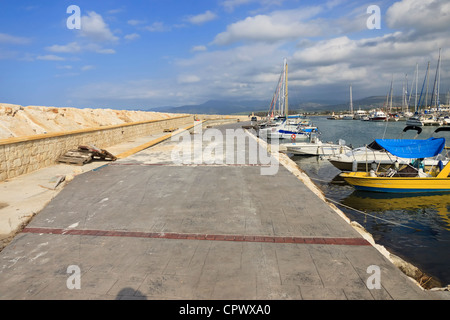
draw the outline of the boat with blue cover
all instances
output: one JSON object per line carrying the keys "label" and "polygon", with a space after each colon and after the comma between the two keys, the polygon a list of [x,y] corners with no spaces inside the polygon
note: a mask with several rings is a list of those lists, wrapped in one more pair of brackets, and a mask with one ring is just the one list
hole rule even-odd
{"label": "boat with blue cover", "polygon": [[[445,147],[445,138],[439,138],[431,137],[425,140],[407,139],[376,139],[377,144],[392,154],[402,158],[416,159],[409,164],[392,168],[385,172],[378,172],[372,168],[369,172],[356,171],[339,174],[347,182],[359,190],[378,192],[388,192],[407,193],[414,192],[418,193],[427,192],[450,192],[450,161],[445,166],[440,159],[436,165],[426,171],[423,163],[423,159],[443,156],[441,154]],[[450,127],[441,127],[434,132],[445,131],[450,131]]]}

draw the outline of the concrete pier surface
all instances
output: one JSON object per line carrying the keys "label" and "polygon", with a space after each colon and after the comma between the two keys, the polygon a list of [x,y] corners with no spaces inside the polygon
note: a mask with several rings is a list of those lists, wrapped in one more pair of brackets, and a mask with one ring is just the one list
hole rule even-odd
{"label": "concrete pier surface", "polygon": [[[66,300],[79,299],[262,300],[316,300],[321,299],[374,300],[448,299],[447,292],[424,291],[418,284],[404,274],[343,217],[327,203],[304,181],[279,161],[270,156],[256,138],[241,130],[242,123],[214,127],[192,134],[183,134],[104,166],[77,175],[45,205],[0,253],[0,299],[58,299]],[[0,184],[3,197],[10,192],[21,192],[7,187],[14,185],[14,180]],[[237,154],[234,161],[227,157],[232,149]],[[23,187],[26,192],[27,177],[20,177]],[[236,139],[225,139],[232,132]],[[245,156],[239,160],[239,154],[244,150]],[[117,154],[120,149],[107,149]],[[245,144],[236,143],[240,138]]]}

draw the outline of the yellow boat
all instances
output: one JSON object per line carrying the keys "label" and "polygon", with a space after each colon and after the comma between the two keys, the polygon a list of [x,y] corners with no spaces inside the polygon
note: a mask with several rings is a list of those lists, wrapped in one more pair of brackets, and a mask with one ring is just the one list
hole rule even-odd
{"label": "yellow boat", "polygon": [[399,177],[391,176],[393,177],[371,176],[371,172],[354,172],[342,173],[341,175],[345,180],[348,183],[354,186],[357,190],[361,190],[379,192],[397,192],[401,193],[406,192],[450,192],[450,179],[448,175],[450,172],[450,166],[448,163],[441,172],[437,176],[423,177]]}
{"label": "yellow boat", "polygon": [[[450,161],[443,168],[435,168],[431,171],[425,172],[419,169],[411,174],[411,170],[392,170],[382,173],[378,173],[373,170],[369,172],[355,172],[341,173],[340,175],[345,181],[353,186],[358,190],[378,192],[386,192],[407,193],[414,192],[418,193],[427,192],[450,192],[450,178],[448,177],[450,172]],[[376,139],[377,143],[394,155],[401,157],[422,159],[439,155],[445,147],[445,138],[430,138],[426,140],[422,140]],[[417,157],[412,156],[414,153]]]}

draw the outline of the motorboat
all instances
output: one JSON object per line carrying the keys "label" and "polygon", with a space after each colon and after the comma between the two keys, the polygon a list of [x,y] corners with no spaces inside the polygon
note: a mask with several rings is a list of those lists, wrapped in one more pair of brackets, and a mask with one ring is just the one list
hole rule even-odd
{"label": "motorboat", "polygon": [[[437,165],[427,170],[424,165],[423,160],[427,158],[439,157],[445,146],[445,138],[439,138],[431,137],[425,140],[407,139],[377,139],[374,141],[390,153],[398,157],[403,158],[415,159],[410,165],[400,166],[381,172],[372,168],[370,171],[356,171],[341,173],[340,175],[345,181],[359,190],[378,192],[409,193],[436,192],[450,192],[450,162],[444,165],[440,159]],[[442,127],[434,132],[443,131],[450,131],[449,127]]]}
{"label": "motorboat", "polygon": [[420,114],[416,113],[411,117],[406,120],[406,125],[411,126],[422,126],[424,125],[422,117]]}
{"label": "motorboat", "polygon": [[365,117],[367,117],[367,111],[359,109],[354,113],[354,119],[357,120],[361,120]]}
{"label": "motorboat", "polygon": [[386,113],[381,110],[377,110],[370,114],[369,119],[371,121],[387,121],[387,117]]}
{"label": "motorboat", "polygon": [[334,155],[343,154],[351,150],[351,148],[345,145],[345,140],[339,140],[337,144],[329,142],[323,142],[318,138],[316,133],[311,133],[310,138],[308,142],[297,142],[285,144],[286,152],[296,155],[326,156]]}
{"label": "motorboat", "polygon": [[[406,164],[410,163],[411,159],[406,159],[392,155],[374,141],[369,144],[361,147],[355,148],[343,154],[333,155],[327,158],[329,162],[341,171],[363,171],[369,168],[375,164],[377,167],[385,169],[389,168],[396,162],[400,164]],[[423,128],[415,126],[406,126],[402,131],[399,137],[400,139],[407,131],[416,131],[415,139],[421,134]],[[427,159],[426,164],[427,166],[434,165],[437,161]]]}

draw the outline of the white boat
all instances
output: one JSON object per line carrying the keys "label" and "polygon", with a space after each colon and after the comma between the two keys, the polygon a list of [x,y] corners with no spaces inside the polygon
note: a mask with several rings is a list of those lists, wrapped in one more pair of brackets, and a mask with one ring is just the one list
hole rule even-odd
{"label": "white boat", "polygon": [[416,114],[406,120],[406,125],[409,126],[423,126],[422,116],[420,114]]}
{"label": "white boat", "polygon": [[296,155],[328,156],[342,154],[350,151],[352,149],[345,145],[345,141],[341,140],[336,144],[329,142],[322,142],[317,136],[317,134],[311,133],[309,142],[299,142],[301,143],[293,142],[295,143],[284,144],[287,152]]}
{"label": "white boat", "polygon": [[360,110],[357,110],[354,114],[354,119],[357,120],[362,120],[363,118],[363,117],[367,116],[367,112],[364,110],[358,109]]}
{"label": "white boat", "polygon": [[327,119],[330,120],[337,120],[339,118],[333,111],[332,115],[328,116]]}
{"label": "white boat", "polygon": [[[336,168],[342,171],[366,171],[371,169],[375,165],[376,168],[382,168],[386,169],[397,163],[399,165],[410,165],[412,160],[413,159],[401,158],[393,155],[386,151],[380,150],[375,150],[370,147],[359,147],[361,148],[356,148],[344,154],[333,155],[327,158]],[[424,159],[424,163],[425,167],[430,167],[438,165],[439,159]],[[449,161],[447,160],[443,161],[445,165]]]}
{"label": "white boat", "polygon": [[371,121],[387,121],[387,117],[386,113],[380,110],[377,110],[370,114],[369,119]]}
{"label": "white boat", "polygon": [[[370,170],[372,166],[376,166],[378,168],[382,168],[386,169],[391,167],[395,164],[402,165],[410,165],[413,159],[398,157],[388,152],[380,146],[375,141],[370,144],[362,147],[356,148],[344,154],[335,155],[328,157],[328,161],[341,171],[363,171]],[[429,167],[436,166],[440,160],[445,164],[448,162],[448,159],[436,159],[429,158],[424,160],[425,167]],[[421,133],[422,129],[420,127],[408,126],[403,131],[403,133],[409,130],[415,130],[419,133],[416,136]]]}
{"label": "white boat", "polygon": [[[287,139],[297,141],[301,141],[305,140],[309,138],[309,133],[317,131],[317,127],[311,124],[311,123],[308,119],[300,118],[295,120],[295,124],[288,124],[285,120],[280,124],[275,125],[271,126],[267,126],[258,130],[258,136],[265,139]],[[294,119],[290,119],[291,121]]]}
{"label": "white boat", "polygon": [[425,116],[422,121],[424,126],[439,126],[443,125],[443,121],[440,121],[436,116],[432,115],[427,115],[429,116]]}

